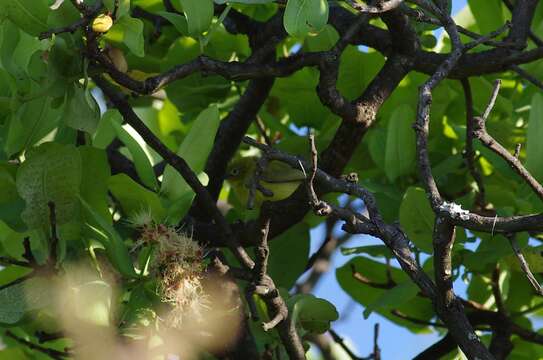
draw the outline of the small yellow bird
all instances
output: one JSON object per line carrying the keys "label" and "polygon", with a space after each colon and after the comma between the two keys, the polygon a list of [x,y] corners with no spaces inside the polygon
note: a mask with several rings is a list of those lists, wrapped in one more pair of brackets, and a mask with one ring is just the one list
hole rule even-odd
{"label": "small yellow bird", "polygon": [[[261,191],[257,190],[255,196],[254,202],[256,206],[260,206],[263,201],[276,201],[284,199],[290,196],[305,179],[304,173],[300,170],[293,169],[288,165],[278,161],[270,161],[266,167],[260,178],[260,185],[274,193],[270,196],[265,196]],[[249,186],[254,175],[258,159],[256,156],[250,156],[237,159],[230,163],[227,169],[226,179],[229,183],[234,193],[239,200],[244,205],[248,203],[249,191]]]}

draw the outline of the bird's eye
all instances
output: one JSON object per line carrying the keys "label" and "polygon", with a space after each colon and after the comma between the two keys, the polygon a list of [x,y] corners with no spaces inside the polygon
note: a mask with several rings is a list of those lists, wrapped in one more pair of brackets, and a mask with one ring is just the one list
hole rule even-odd
{"label": "bird's eye", "polygon": [[231,170],[230,173],[231,176],[235,176],[239,175],[239,169],[235,168]]}

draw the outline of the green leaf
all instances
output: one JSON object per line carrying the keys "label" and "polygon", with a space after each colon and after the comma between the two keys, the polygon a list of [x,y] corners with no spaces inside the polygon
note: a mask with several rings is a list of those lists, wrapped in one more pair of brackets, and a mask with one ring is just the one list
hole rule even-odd
{"label": "green leaf", "polygon": [[[116,17],[120,19],[122,17],[130,13],[130,0],[118,0],[118,8],[117,10]],[[104,0],[104,3],[109,11],[113,12],[115,8],[115,1],[117,0]]]}
{"label": "green leaf", "polygon": [[10,228],[20,231],[24,231],[26,227],[21,218],[20,215],[25,206],[24,200],[18,195],[16,187],[15,176],[17,168],[14,164],[5,163],[0,165],[0,189],[3,189],[0,192],[0,220],[4,221]]}
{"label": "green leaf", "polygon": [[193,37],[197,37],[207,30],[211,26],[214,10],[213,0],[176,0],[175,2],[181,6],[186,17],[188,34]]}
{"label": "green leaf", "polygon": [[315,33],[321,31],[328,21],[329,8],[327,0],[288,0],[283,20],[285,29],[291,36],[301,37],[311,33]]}
{"label": "green leaf", "polygon": [[483,34],[487,34],[498,29],[504,24],[505,20],[503,16],[501,5],[503,3],[499,0],[468,0],[469,6],[481,33]]}
{"label": "green leaf", "polygon": [[92,141],[92,145],[97,148],[106,149],[109,144],[114,140],[117,135],[116,131],[112,124],[112,122],[122,123],[122,117],[117,110],[109,109],[102,116],[93,137]]}
{"label": "green leaf", "polygon": [[52,143],[45,143],[28,152],[26,161],[18,168],[16,180],[17,190],[26,203],[26,207],[22,215],[23,220],[31,228],[49,228],[49,211],[48,202],[54,202],[57,224],[61,225],[77,218],[78,210],[78,203],[77,199],[81,182],[81,158],[75,146]]}
{"label": "green leaf", "polygon": [[377,310],[382,310],[393,309],[397,308],[402,305],[416,296],[419,290],[417,286],[410,280],[402,283],[383,293],[378,299],[371,303],[367,305],[364,311],[364,318],[368,318],[371,313]]}
{"label": "green leaf", "polygon": [[386,148],[385,157],[385,172],[390,181],[394,182],[397,177],[403,175],[407,174],[412,170],[415,159],[415,135],[411,125],[414,121],[415,115],[410,105],[404,104],[397,108],[393,113],[388,123],[387,130]]}
{"label": "green leaf", "polygon": [[543,139],[543,96],[539,93],[535,93],[532,98],[527,133],[526,165],[526,167],[537,180],[542,181],[543,179],[543,141],[540,140]]}
{"label": "green leaf", "polygon": [[40,140],[47,134],[54,129],[60,118],[62,108],[53,108],[51,104],[51,97],[39,97],[39,98],[23,103],[11,117],[9,123],[9,127],[5,147],[6,154],[12,155],[33,145]]}
{"label": "green leaf", "polygon": [[[323,124],[323,119],[333,116],[329,109],[321,103],[315,91],[318,83],[318,71],[312,68],[305,68],[286,78],[280,78],[276,80],[271,92],[270,102],[274,100],[279,102],[279,106],[289,115],[289,120],[297,126],[310,126],[318,130]],[[296,97],[291,95],[296,93]]]}
{"label": "green leaf", "polygon": [[218,4],[232,3],[245,4],[253,4],[251,5],[258,4],[265,4],[274,2],[276,0],[215,0],[215,3]]}
{"label": "green leaf", "polygon": [[[376,288],[365,284],[354,278],[352,272],[353,268],[371,282],[377,284],[387,284],[389,280],[389,275],[394,283],[399,284],[411,281],[408,277],[402,270],[392,266],[387,268],[387,265],[364,257],[355,257],[343,266],[336,270],[336,277],[341,288],[350,295],[352,299],[365,306],[369,306],[376,303],[389,289]],[[416,296],[397,306],[396,310],[415,318],[428,320],[435,316],[432,304],[428,299]],[[392,315],[389,308],[382,308],[374,308],[374,311],[392,321],[413,331],[419,331],[427,326],[412,323]]]}
{"label": "green leaf", "polygon": [[24,299],[24,283],[19,283],[6,288],[0,291],[0,300],[2,304],[0,308],[0,323],[9,324],[14,324],[21,320],[24,315],[26,309]]}
{"label": "green leaf", "polygon": [[87,229],[88,231],[86,237],[93,239],[101,243],[105,248],[106,253],[110,261],[121,274],[128,278],[134,278],[138,276],[135,271],[130,257],[128,251],[121,238],[110,223],[99,215],[84,199],[80,198],[82,206],[85,211],[85,217],[87,221]]}
{"label": "green leaf", "polygon": [[37,51],[44,49],[44,45],[48,44],[46,40],[40,41],[35,37],[21,31],[17,25],[7,19],[2,25],[3,31],[3,37],[0,48],[0,55],[1,63],[10,75],[19,80],[28,77],[30,63],[33,56]]}
{"label": "green leaf", "polygon": [[[197,73],[176,81],[167,86],[166,91],[169,99],[184,114],[190,113],[195,115],[207,108],[210,104],[224,101],[225,98],[231,89],[231,82],[217,75],[207,76]],[[160,71],[166,71],[180,63],[188,62],[197,58],[200,54],[200,44],[195,40],[189,37],[179,37],[170,47],[165,57],[161,62]],[[206,52],[214,47],[215,39],[220,32],[216,32],[211,39],[211,41],[206,48]],[[209,56],[215,57],[215,54]]]}
{"label": "green leaf", "polygon": [[[193,171],[197,174],[203,171],[208,157],[213,145],[216,132],[217,132],[220,121],[218,109],[216,105],[212,105],[200,113],[194,122],[188,134],[182,143],[177,153],[181,157],[185,160]],[[179,173],[172,167],[168,165],[165,169],[162,184],[161,191],[167,195],[170,199],[178,199],[186,193],[192,190]]]}
{"label": "green leaf", "polygon": [[104,114],[102,121],[108,121],[113,127],[119,139],[126,145],[132,156],[133,161],[136,168],[136,171],[142,182],[151,189],[156,190],[158,189],[158,182],[155,175],[153,167],[147,155],[138,142],[121,126],[122,120],[120,113],[116,110],[110,110]]}
{"label": "green leaf", "polygon": [[166,219],[168,224],[175,226],[183,219],[190,209],[192,203],[195,196],[195,192],[187,192],[175,200],[168,207]]}
{"label": "green leaf", "polygon": [[424,190],[420,188],[410,187],[406,192],[400,206],[400,224],[410,240],[421,250],[427,253],[433,253],[432,239],[435,216],[430,206]]}
{"label": "green leaf", "polygon": [[300,294],[292,297],[287,300],[289,311],[292,315],[292,320],[296,323],[301,325],[303,329],[312,333],[321,334],[330,329],[331,322],[337,320],[339,316],[338,312],[333,304],[324,299],[318,298],[310,294]]}
{"label": "green leaf", "polygon": [[0,308],[0,323],[9,324],[14,324],[21,320],[27,311],[33,310],[45,307],[53,303],[55,290],[51,285],[51,280],[39,277],[34,277],[0,290],[0,302],[2,305]]}
{"label": "green leaf", "polygon": [[184,35],[188,35],[188,29],[187,18],[181,15],[174,13],[163,11],[159,12],[158,13],[158,14],[170,22],[180,34]]}
{"label": "green leaf", "polygon": [[67,93],[67,103],[63,117],[66,125],[77,130],[80,130],[92,134],[96,131],[100,117],[100,111],[98,105],[90,93],[88,89],[84,89],[76,84],[73,88],[73,92]]}
{"label": "green leaf", "polygon": [[273,278],[276,285],[287,289],[291,288],[299,277],[305,270],[309,254],[310,239],[309,238],[309,229],[307,225],[303,223],[299,223],[287,231],[271,241],[269,245],[270,249],[270,253],[268,261],[268,273]]}
{"label": "green leaf", "polygon": [[108,185],[109,189],[113,195],[120,203],[125,213],[130,217],[138,213],[150,211],[155,219],[160,220],[165,217],[165,210],[157,194],[146,189],[141,186],[125,174],[117,174],[109,179]]}
{"label": "green leaf", "polygon": [[339,35],[333,26],[327,24],[320,33],[315,36],[309,36],[304,39],[304,46],[307,50],[312,52],[323,51],[327,51],[331,49],[335,45],[339,39]]}
{"label": "green leaf", "polygon": [[47,23],[47,19],[49,11],[47,0],[0,0],[0,7],[6,8],[9,19],[15,23],[20,28],[24,31],[36,37],[40,33],[48,29]]}
{"label": "green leaf", "polygon": [[370,53],[364,53],[354,46],[347,46],[341,55],[337,86],[338,90],[347,98],[350,100],[356,99],[362,92],[379,71],[384,63],[384,59],[382,55],[376,52]]}
{"label": "green leaf", "polygon": [[106,152],[103,150],[88,146],[80,146],[78,148],[83,166],[82,169],[82,179],[80,189],[81,197],[94,208],[97,213],[103,218],[110,217],[108,202],[107,186],[110,175],[110,169]]}
{"label": "green leaf", "polygon": [[123,42],[133,54],[139,57],[143,57],[145,55],[144,50],[144,42],[143,31],[144,25],[142,21],[127,15],[125,15],[116,22],[109,31],[105,38],[114,39],[121,38]]}

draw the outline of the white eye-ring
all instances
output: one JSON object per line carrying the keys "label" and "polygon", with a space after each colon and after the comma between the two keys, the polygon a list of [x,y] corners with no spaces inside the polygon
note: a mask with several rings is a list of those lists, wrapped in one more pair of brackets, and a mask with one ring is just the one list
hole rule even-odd
{"label": "white eye-ring", "polygon": [[239,175],[240,172],[238,168],[235,168],[231,170],[230,173],[231,176],[235,176]]}

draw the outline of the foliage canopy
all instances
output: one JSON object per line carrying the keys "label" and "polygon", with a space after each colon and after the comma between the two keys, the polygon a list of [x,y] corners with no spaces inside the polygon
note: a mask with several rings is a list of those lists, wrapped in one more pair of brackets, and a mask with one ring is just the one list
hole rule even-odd
{"label": "foliage canopy", "polygon": [[[543,338],[537,325],[543,303],[540,283],[543,224],[543,83],[543,4],[536,0],[472,0],[452,19],[451,0],[334,1],[330,0],[0,0],[0,264],[0,335],[5,346],[0,359],[118,358],[162,359],[173,353],[183,358],[303,359],[310,343],[319,348],[324,359],[341,358],[330,350],[333,340],[349,350],[332,328],[340,315],[332,303],[310,295],[335,251],[351,258],[335,271],[338,284],[350,298],[364,306],[364,318],[375,312],[414,333],[437,332],[443,338],[417,358],[494,358],[543,359]],[[255,197],[274,200],[269,162],[282,162],[271,177],[284,181],[290,167],[307,177],[278,201],[255,202]],[[261,158],[240,184],[247,187],[242,197],[228,181],[231,160],[257,155]],[[310,254],[310,228],[323,228],[324,242],[316,254]],[[342,245],[357,233],[381,239],[382,245],[368,245],[361,239],[355,248]],[[465,281],[466,294],[454,293],[453,281]],[[377,345],[371,358],[381,357]]]}

